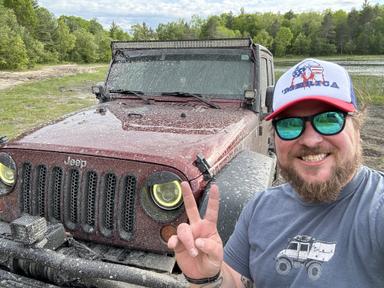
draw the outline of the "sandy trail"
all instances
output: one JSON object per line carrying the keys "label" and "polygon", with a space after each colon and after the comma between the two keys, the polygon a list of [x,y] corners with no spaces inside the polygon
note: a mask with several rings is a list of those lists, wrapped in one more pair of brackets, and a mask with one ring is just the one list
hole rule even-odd
{"label": "sandy trail", "polygon": [[86,66],[74,64],[65,64],[63,65],[47,66],[43,68],[36,70],[32,70],[16,72],[10,71],[0,71],[0,90],[6,89],[11,87],[17,85],[29,82],[42,80],[50,78],[60,77],[70,75],[74,75],[79,73],[83,73],[92,72],[96,69],[105,65],[99,65]]}

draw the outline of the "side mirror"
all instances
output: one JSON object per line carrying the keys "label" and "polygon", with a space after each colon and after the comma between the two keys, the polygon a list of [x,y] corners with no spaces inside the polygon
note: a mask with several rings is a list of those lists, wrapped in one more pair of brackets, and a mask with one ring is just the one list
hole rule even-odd
{"label": "side mirror", "polygon": [[0,136],[0,145],[5,144],[8,142],[8,137],[6,136]]}
{"label": "side mirror", "polygon": [[258,95],[259,97],[257,90],[245,90],[244,92],[244,96],[246,105],[248,105],[254,107],[255,111],[258,112],[259,112],[259,100]]}
{"label": "side mirror", "polygon": [[273,106],[273,100],[274,86],[268,86],[266,90],[265,106],[267,107],[267,111],[268,113],[272,112]]}
{"label": "side mirror", "polygon": [[255,100],[256,96],[256,91],[254,90],[245,90],[244,93],[244,97],[247,101],[252,102]]}
{"label": "side mirror", "polygon": [[106,94],[105,87],[103,82],[100,82],[95,85],[91,87],[92,93],[95,94],[96,98],[99,99],[100,102],[106,102],[107,98],[108,98]]}
{"label": "side mirror", "polygon": [[250,90],[245,90],[244,93],[245,104],[250,107],[252,107],[251,109],[256,112],[259,113],[260,111],[260,95],[258,91],[249,89]]}

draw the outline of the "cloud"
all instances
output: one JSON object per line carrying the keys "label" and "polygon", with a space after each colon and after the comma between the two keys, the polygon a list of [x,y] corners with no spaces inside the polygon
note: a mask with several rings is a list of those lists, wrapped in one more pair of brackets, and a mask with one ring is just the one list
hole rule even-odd
{"label": "cloud", "polygon": [[[181,19],[189,21],[194,14],[205,19],[209,16],[232,12],[235,16],[239,14],[242,7],[246,13],[265,12],[279,12],[284,13],[290,10],[298,13],[305,11],[322,11],[330,7],[334,11],[339,9],[350,10],[353,8],[360,9],[362,5],[363,0],[332,0],[316,1],[309,4],[305,1],[289,0],[284,1],[284,6],[280,0],[256,0],[252,1],[246,0],[159,0],[148,0],[144,1],[134,0],[129,1],[123,0],[58,0],[54,1],[48,0],[39,0],[38,3],[52,12],[58,17],[62,15],[75,16],[79,16],[86,19],[96,18],[105,27],[109,27],[113,20],[118,25],[127,30],[134,24],[144,22],[155,29],[159,23],[165,23]],[[369,4],[383,3],[383,0],[370,0]]]}

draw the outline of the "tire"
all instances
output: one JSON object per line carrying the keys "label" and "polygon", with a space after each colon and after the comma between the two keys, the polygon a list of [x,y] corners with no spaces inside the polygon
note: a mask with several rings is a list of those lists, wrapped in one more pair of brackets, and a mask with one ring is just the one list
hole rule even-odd
{"label": "tire", "polygon": [[292,265],[290,261],[288,259],[284,258],[279,258],[276,262],[275,267],[276,271],[281,275],[287,275],[290,271],[292,269]]}
{"label": "tire", "polygon": [[318,280],[320,278],[322,270],[321,264],[317,262],[312,262],[314,263],[310,263],[307,268],[308,277],[312,280]]}
{"label": "tire", "polygon": [[[220,193],[220,207],[217,224],[217,229],[221,237],[223,244],[225,244],[233,232],[238,218],[243,208],[249,200],[255,197],[255,193],[260,193],[271,185],[275,172],[275,167],[276,161],[274,157],[270,157],[253,151],[245,150],[238,154],[221,170],[219,174],[215,176]],[[209,185],[204,192],[200,202],[199,210],[201,217],[204,217],[208,203],[209,195]]]}

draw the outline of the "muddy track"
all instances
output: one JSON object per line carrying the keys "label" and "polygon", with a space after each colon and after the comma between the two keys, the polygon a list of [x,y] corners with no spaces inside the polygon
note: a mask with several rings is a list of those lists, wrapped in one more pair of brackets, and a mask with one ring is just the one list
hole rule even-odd
{"label": "muddy track", "polygon": [[66,64],[62,65],[48,66],[38,70],[32,70],[16,72],[6,71],[0,71],[0,90],[9,88],[13,86],[29,82],[37,81],[46,79],[59,77],[81,73],[93,72],[96,68],[106,66],[97,64],[91,66],[89,65]]}
{"label": "muddy track", "polygon": [[363,151],[364,161],[367,166],[383,171],[384,171],[384,105],[369,105],[367,111],[367,117],[364,125],[361,131],[361,137],[363,141]]}

